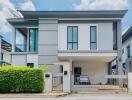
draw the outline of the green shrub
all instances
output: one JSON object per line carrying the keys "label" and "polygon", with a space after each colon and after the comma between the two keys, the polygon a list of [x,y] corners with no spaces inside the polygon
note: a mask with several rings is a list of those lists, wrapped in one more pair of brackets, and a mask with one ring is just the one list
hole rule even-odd
{"label": "green shrub", "polygon": [[38,93],[43,91],[44,87],[44,79],[43,74],[46,69],[42,68],[34,68],[15,66],[8,66],[6,67],[1,67],[0,70],[0,93]]}

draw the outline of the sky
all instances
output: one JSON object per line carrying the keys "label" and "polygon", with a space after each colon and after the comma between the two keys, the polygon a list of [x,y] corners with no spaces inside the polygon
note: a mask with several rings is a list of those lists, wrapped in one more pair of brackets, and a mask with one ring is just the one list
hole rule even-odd
{"label": "sky", "polygon": [[[124,18],[123,17],[122,24],[122,31],[125,32],[131,25],[132,27],[132,0],[0,0],[0,35],[2,35],[6,41],[11,42],[12,38],[11,37],[12,32],[12,28],[9,24],[6,19],[15,17],[10,13],[10,9],[13,9],[16,13],[16,10],[33,11],[53,11],[76,10],[125,10],[127,9],[128,11]],[[20,41],[20,40],[18,37],[17,39]]]}

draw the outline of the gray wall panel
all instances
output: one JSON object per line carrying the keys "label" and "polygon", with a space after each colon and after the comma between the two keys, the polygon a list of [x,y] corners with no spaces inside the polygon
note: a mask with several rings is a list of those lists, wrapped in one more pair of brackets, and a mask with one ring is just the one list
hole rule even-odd
{"label": "gray wall panel", "polygon": [[59,59],[58,58],[57,56],[40,56],[39,54],[38,62],[39,60],[39,64],[42,64],[40,65],[45,64],[52,64]]}
{"label": "gray wall panel", "polygon": [[39,22],[39,44],[38,42],[39,46],[39,50],[38,51],[39,55],[38,59],[39,59],[38,61],[39,65],[48,64],[52,64],[58,60],[57,54],[58,50],[58,26],[57,24],[58,20],[52,19],[40,19]]}
{"label": "gray wall panel", "polygon": [[58,51],[57,45],[39,45],[39,55],[57,55],[57,49]]}
{"label": "gray wall panel", "polygon": [[58,44],[58,32],[56,31],[39,31],[39,44]]}
{"label": "gray wall panel", "polygon": [[98,40],[98,49],[101,50],[113,50],[113,23],[99,23],[98,26],[98,36],[97,34]]}
{"label": "gray wall panel", "polygon": [[57,30],[58,26],[57,24],[41,24],[39,28],[39,30]]}

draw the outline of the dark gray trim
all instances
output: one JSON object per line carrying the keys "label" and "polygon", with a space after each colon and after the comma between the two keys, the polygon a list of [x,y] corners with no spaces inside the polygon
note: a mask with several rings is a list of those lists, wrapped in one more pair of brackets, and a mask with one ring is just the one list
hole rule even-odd
{"label": "dark gray trim", "polygon": [[117,22],[113,22],[113,50],[117,50]]}
{"label": "dark gray trim", "polygon": [[127,40],[132,36],[132,26],[123,34],[122,39],[122,43],[123,43]]}
{"label": "dark gray trim", "polygon": [[11,52],[11,55],[22,55],[31,54],[35,55],[33,54],[39,54],[37,53],[24,52]]}
{"label": "dark gray trim", "polygon": [[101,20],[95,20],[97,19],[93,20],[87,20],[89,19],[85,20],[67,20],[63,19],[65,20],[58,20],[58,23],[110,23],[120,20],[118,19],[109,20],[105,19]]}
{"label": "dark gray trim", "polygon": [[39,23],[38,24],[38,20],[28,20],[24,19],[18,20],[17,18],[14,18],[6,20],[11,24],[11,25],[19,27],[20,26],[25,26],[34,27],[38,27]]}
{"label": "dark gray trim", "polygon": [[24,17],[24,18],[28,19],[32,19],[45,18],[123,18],[123,17],[127,11],[128,10],[104,10],[96,11],[98,10],[94,11],[96,10],[93,10],[89,11],[20,11]]}

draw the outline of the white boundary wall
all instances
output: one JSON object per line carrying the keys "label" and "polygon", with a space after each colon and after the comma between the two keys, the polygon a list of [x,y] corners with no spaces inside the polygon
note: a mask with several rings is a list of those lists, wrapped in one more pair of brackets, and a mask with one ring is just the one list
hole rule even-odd
{"label": "white boundary wall", "polygon": [[128,92],[131,93],[132,93],[132,73],[128,73]]}

